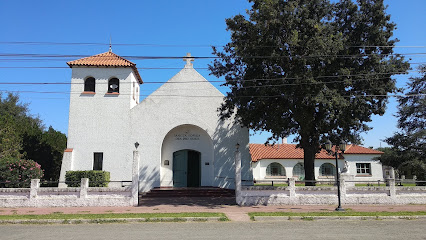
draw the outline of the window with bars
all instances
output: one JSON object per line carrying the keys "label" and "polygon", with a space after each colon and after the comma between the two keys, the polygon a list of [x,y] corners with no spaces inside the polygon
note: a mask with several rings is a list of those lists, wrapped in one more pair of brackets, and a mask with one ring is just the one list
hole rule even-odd
{"label": "window with bars", "polygon": [[94,159],[93,170],[102,170],[103,164],[103,153],[101,152],[95,152],[94,155]]}
{"label": "window with bars", "polygon": [[300,162],[296,164],[293,168],[293,177],[300,179],[304,180],[305,174],[303,163],[300,163]]}
{"label": "window with bars", "polygon": [[320,176],[328,177],[335,176],[336,172],[335,170],[335,166],[333,164],[329,163],[325,163],[321,165],[320,170],[319,172]]}
{"label": "window with bars", "polygon": [[270,177],[273,176],[286,176],[285,170],[283,166],[280,164],[276,162],[275,162],[268,165],[266,171],[266,175]]}
{"label": "window with bars", "polygon": [[371,175],[371,164],[369,163],[356,163],[357,173],[359,175]]}

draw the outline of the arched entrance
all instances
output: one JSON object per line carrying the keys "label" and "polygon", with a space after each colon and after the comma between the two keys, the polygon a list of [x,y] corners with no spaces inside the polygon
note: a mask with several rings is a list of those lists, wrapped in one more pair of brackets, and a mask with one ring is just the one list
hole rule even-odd
{"label": "arched entrance", "polygon": [[213,186],[214,178],[214,164],[213,143],[209,134],[203,129],[197,126],[189,124],[185,124],[176,127],[170,130],[166,135],[163,141],[161,152],[160,179],[160,187],[188,187]]}
{"label": "arched entrance", "polygon": [[181,150],[173,153],[173,187],[199,187],[201,184],[201,153],[197,151],[191,150]]}

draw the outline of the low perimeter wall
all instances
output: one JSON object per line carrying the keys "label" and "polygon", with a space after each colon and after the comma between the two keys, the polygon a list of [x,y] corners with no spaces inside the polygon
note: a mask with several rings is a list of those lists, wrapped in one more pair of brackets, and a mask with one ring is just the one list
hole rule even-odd
{"label": "low perimeter wall", "polygon": [[[240,205],[309,205],[332,204],[338,204],[337,187],[296,187],[294,178],[288,178],[289,187],[241,186],[241,153],[236,149],[235,156],[236,203]],[[395,187],[395,179],[389,179],[387,187],[355,187],[353,182],[347,181],[343,177],[340,181],[341,203],[354,205],[359,204],[426,204],[426,187]]]}
{"label": "low perimeter wall", "polygon": [[138,200],[138,194],[137,189],[134,185],[126,187],[114,188],[89,187],[89,179],[83,178],[81,181],[81,187],[59,188],[40,188],[40,179],[33,179],[31,182],[31,188],[0,188],[0,207],[66,207],[89,206],[137,206]]}
{"label": "low perimeter wall", "polygon": [[[289,179],[289,187],[283,187],[261,186],[241,187],[240,191],[236,190],[237,198],[238,205],[308,205],[331,204],[338,204],[337,187],[295,187],[295,179]],[[346,183],[345,180],[341,180],[340,188],[341,192],[341,200],[342,204],[356,205],[357,204],[426,204],[426,187],[421,186],[411,187],[403,187],[395,186],[395,179],[389,179],[389,186],[383,187],[349,187],[352,183]]]}

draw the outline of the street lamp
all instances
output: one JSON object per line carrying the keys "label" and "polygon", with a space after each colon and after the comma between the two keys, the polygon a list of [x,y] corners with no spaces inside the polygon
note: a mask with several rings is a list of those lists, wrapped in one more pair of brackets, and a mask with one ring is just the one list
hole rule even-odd
{"label": "street lamp", "polygon": [[345,211],[341,206],[341,201],[340,182],[340,176],[338,166],[338,153],[339,149],[343,154],[346,149],[346,144],[343,140],[338,146],[337,144],[334,153],[332,150],[332,143],[329,139],[325,145],[325,147],[327,151],[330,155],[335,155],[336,165],[336,182],[338,193],[338,207],[334,210],[339,211]]}

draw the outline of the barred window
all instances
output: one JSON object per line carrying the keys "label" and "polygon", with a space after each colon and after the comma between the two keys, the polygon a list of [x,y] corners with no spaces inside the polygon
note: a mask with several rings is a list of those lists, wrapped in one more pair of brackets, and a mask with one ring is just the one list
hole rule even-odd
{"label": "barred window", "polygon": [[270,164],[269,164],[266,170],[266,175],[269,176],[286,176],[286,173],[284,167],[280,164],[275,162]]}
{"label": "barred window", "polygon": [[333,164],[329,163],[325,163],[321,165],[320,170],[319,172],[320,176],[328,176],[326,177],[334,176],[336,175],[335,166]]}
{"label": "barred window", "polygon": [[305,172],[304,168],[303,163],[300,163],[300,162],[296,164],[293,168],[293,177],[303,180],[305,176]]}
{"label": "barred window", "polygon": [[371,175],[371,164],[369,163],[356,163],[357,173],[357,174],[362,175]]}

